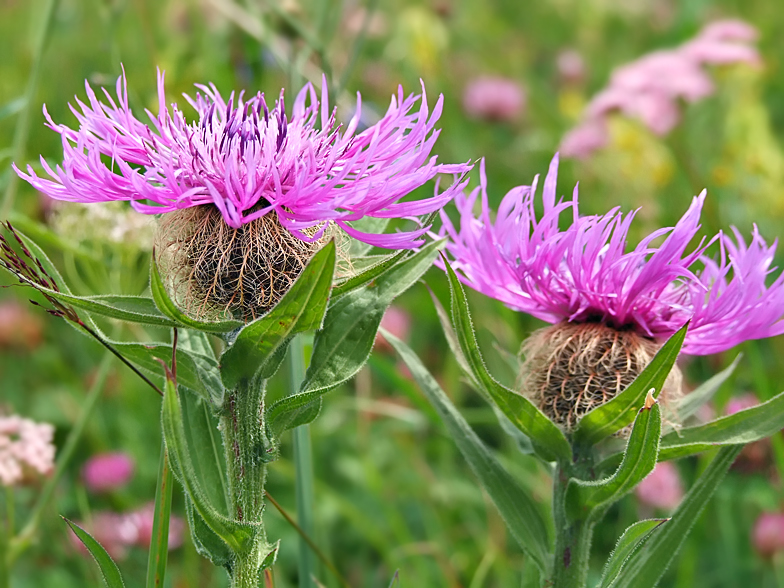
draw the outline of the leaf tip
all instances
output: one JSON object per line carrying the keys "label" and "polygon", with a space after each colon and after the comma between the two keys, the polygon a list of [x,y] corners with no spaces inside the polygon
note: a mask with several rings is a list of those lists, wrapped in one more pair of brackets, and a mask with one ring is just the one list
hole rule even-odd
{"label": "leaf tip", "polygon": [[650,410],[657,402],[656,398],[654,396],[655,388],[652,388],[648,391],[643,408],[646,410]]}

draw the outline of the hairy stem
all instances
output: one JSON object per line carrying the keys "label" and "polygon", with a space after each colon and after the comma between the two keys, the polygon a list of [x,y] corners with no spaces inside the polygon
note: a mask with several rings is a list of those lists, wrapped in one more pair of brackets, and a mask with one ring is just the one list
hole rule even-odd
{"label": "hairy stem", "polygon": [[557,464],[553,476],[553,514],[556,536],[551,575],[552,586],[560,588],[584,588],[587,582],[592,534],[596,522],[593,518],[576,520],[567,515],[566,502],[566,492],[570,478],[593,479],[592,461],[589,457],[579,458],[574,464]]}
{"label": "hairy stem", "polygon": [[[221,418],[221,427],[227,462],[231,515],[234,519],[251,524],[261,524],[264,507],[264,488],[267,458],[263,414],[264,393],[266,380],[244,381],[228,395],[225,414]],[[259,588],[260,568],[269,551],[263,528],[247,553],[237,554],[231,573],[231,588]]]}
{"label": "hairy stem", "polygon": [[[312,453],[309,426],[303,425],[293,429],[294,453],[294,458],[296,473],[296,483],[295,487],[296,495],[297,517],[298,523],[304,534],[310,537],[314,537],[314,527],[313,504],[314,499]],[[300,335],[293,339],[289,352],[289,364],[291,388],[291,394],[297,393],[300,385],[305,376],[304,338]],[[316,563],[313,551],[303,537],[299,539],[299,588],[310,588],[314,587],[313,577],[316,570]]]}

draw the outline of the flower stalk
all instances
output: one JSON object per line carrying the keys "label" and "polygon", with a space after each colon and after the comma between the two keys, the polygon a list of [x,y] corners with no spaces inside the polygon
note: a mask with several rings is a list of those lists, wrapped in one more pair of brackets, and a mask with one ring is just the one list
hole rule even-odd
{"label": "flower stalk", "polygon": [[266,476],[267,452],[263,415],[264,397],[266,381],[254,378],[250,381],[244,381],[227,396],[225,411],[220,420],[220,425],[226,456],[231,515],[235,520],[259,526],[259,530],[249,550],[236,554],[231,573],[231,588],[258,588],[261,565],[270,550],[263,527],[261,526],[264,507],[264,485]]}

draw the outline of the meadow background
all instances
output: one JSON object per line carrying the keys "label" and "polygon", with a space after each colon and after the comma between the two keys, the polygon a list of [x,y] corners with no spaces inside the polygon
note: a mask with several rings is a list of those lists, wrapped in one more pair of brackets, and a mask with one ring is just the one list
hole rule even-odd
{"label": "meadow background", "polygon": [[[768,0],[539,0],[343,0],[0,0],[0,194],[5,194],[3,214],[42,243],[78,294],[143,293],[147,285],[152,219],[127,214],[125,205],[94,212],[72,204],[55,210],[24,182],[17,182],[9,164],[36,164],[39,153],[55,164],[62,156],[59,136],[44,127],[43,102],[56,122],[75,123],[66,103],[84,95],[84,80],[111,88],[124,65],[133,109],[157,111],[155,67],[166,71],[167,96],[173,101],[197,83],[214,82],[225,96],[231,89],[264,90],[270,99],[286,86],[289,100],[304,81],[327,73],[343,120],[349,120],[356,90],[361,91],[367,118],[384,112],[398,84],[414,93],[423,79],[432,105],[440,92],[446,96],[436,151],[444,163],[486,158],[491,205],[496,205],[507,190],[545,171],[563,135],[577,122],[583,105],[608,82],[611,70],[652,50],[676,46],[694,36],[705,23],[722,18],[741,18],[757,28],[763,67],[731,66],[711,69],[717,88],[713,96],[686,107],[675,131],[661,139],[633,120],[617,119],[609,147],[582,161],[562,161],[558,193],[568,195],[579,178],[582,209],[587,213],[642,207],[633,230],[636,236],[677,221],[695,193],[709,190],[703,228],[708,235],[735,224],[746,235],[755,221],[769,241],[784,233],[784,5]],[[401,587],[519,587],[525,559],[428,404],[387,347],[380,345],[355,381],[331,393],[311,429],[316,467],[316,541],[352,586],[386,587],[397,570]],[[95,564],[75,549],[59,514],[88,522],[102,511],[129,512],[154,499],[160,441],[160,399],[122,365],[113,360],[77,451],[43,516],[34,545],[18,562],[12,573],[13,588],[64,588],[101,585]],[[32,292],[9,287],[0,292],[0,412],[53,423],[59,448],[78,418],[88,389],[95,383],[104,350],[27,302]],[[780,434],[740,460],[715,495],[661,585],[693,588],[784,585],[784,557],[760,555],[754,548],[751,529],[762,512],[779,512],[783,505],[784,440]],[[407,338],[485,441],[519,479],[546,503],[550,491],[547,473],[523,456],[500,429],[491,409],[463,382],[456,362],[449,354],[426,288],[418,284],[396,302],[411,323]],[[713,409],[720,413],[730,399],[752,391],[761,401],[782,390],[784,339],[776,338],[682,364],[688,387],[694,387],[744,353],[739,369],[717,394]],[[493,372],[508,383],[515,380],[507,357],[539,323],[478,294],[468,292],[481,344]],[[463,93],[473,78],[496,74],[516,81],[526,92],[526,106],[515,120],[488,120],[471,116],[463,107]],[[88,457],[108,451],[125,451],[137,464],[132,482],[120,490],[99,494],[86,489],[80,471]],[[225,586],[225,574],[197,554],[186,532],[184,544],[171,552],[167,586],[184,587]],[[659,513],[631,495],[611,510],[593,541],[597,571],[623,529],[635,520]],[[283,542],[274,572],[276,588],[296,587],[297,533],[274,508],[267,507],[268,536]],[[282,459],[271,468],[268,490],[288,511],[295,512],[290,446],[284,444]],[[17,527],[25,521],[41,483],[6,492],[4,509]],[[147,554],[139,547],[130,549],[119,564],[129,586],[143,585]],[[104,325],[119,338],[153,340],[166,334],[134,325]],[[711,455],[676,462],[687,488]],[[434,268],[425,280],[446,303],[445,277]],[[581,69],[565,69],[563,55],[578,56]],[[321,569],[323,585],[338,586],[334,576]],[[182,495],[175,489],[175,512],[183,517]]]}

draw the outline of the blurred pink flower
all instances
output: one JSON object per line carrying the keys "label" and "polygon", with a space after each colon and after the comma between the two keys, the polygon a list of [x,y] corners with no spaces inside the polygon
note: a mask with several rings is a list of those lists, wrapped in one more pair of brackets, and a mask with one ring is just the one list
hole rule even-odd
{"label": "blurred pink flower", "polygon": [[733,398],[729,400],[725,407],[724,412],[726,416],[732,415],[742,410],[754,407],[759,404],[759,401],[755,395],[751,393],[745,393],[741,395]]}
{"label": "blurred pink flower", "polygon": [[134,472],[134,463],[131,457],[124,453],[106,453],[91,457],[85,464],[82,471],[82,477],[88,489],[94,492],[101,492],[116,489],[128,483]]}
{"label": "blurred pink flower", "polygon": [[[151,502],[136,510],[126,514],[103,511],[94,513],[90,524],[76,523],[91,534],[107,551],[114,559],[121,559],[125,557],[129,547],[135,546],[147,549],[151,544],[154,514],[154,503]],[[180,547],[184,541],[185,522],[182,518],[172,515],[170,519],[168,545],[170,550]],[[71,542],[83,555],[88,555],[87,550],[75,534],[70,533]]]}
{"label": "blurred pink flower", "polygon": [[672,510],[677,507],[684,495],[683,487],[676,467],[670,462],[662,462],[657,464],[652,473],[635,488],[635,493],[639,501],[648,506],[664,510]]}
{"label": "blurred pink flower", "polygon": [[[407,311],[398,306],[393,305],[388,308],[383,317],[381,322],[381,326],[398,338],[404,341],[408,341],[411,325],[411,316]],[[375,345],[377,349],[393,353],[394,351],[384,337],[379,334],[376,336]]]}
{"label": "blurred pink flower", "polygon": [[638,119],[656,135],[666,135],[677,125],[680,119],[679,100],[694,102],[711,95],[716,88],[704,68],[708,65],[723,65],[737,63],[760,65],[760,58],[756,48],[750,45],[756,38],[756,29],[741,21],[728,20],[710,23],[692,40],[675,49],[655,51],[615,70],[612,75],[608,87],[597,94],[586,107],[583,121],[563,138],[560,150],[565,157],[585,158],[606,143],[606,130],[601,134],[602,140],[578,140],[584,135],[588,137],[598,136],[597,129],[605,129],[604,120],[611,113],[617,111],[626,116]]}
{"label": "blurred pink flower", "polygon": [[464,109],[469,116],[483,120],[502,121],[513,121],[518,119],[524,110],[526,103],[526,95],[521,85],[514,80],[508,78],[491,76],[480,76],[469,81],[464,91],[463,98]]}
{"label": "blurred pink flower", "polygon": [[[136,545],[147,548],[150,546],[152,538],[154,517],[154,502],[150,502],[141,508],[133,512],[126,516],[135,526],[137,530]],[[168,545],[170,550],[180,547],[183,543],[185,527],[185,522],[182,518],[175,516],[170,516],[169,528]]]}
{"label": "blurred pink flower", "polygon": [[39,423],[13,415],[6,417],[0,416],[0,484],[7,486],[19,484],[35,473],[45,475],[52,471],[54,466],[55,448],[53,444],[54,427],[47,423]]}
{"label": "blurred pink flower", "polygon": [[41,344],[43,336],[43,326],[39,317],[29,312],[26,306],[12,299],[0,301],[0,348],[18,348],[33,350]]}
{"label": "blurred pink flower", "polygon": [[784,514],[776,513],[762,513],[756,521],[753,528],[752,537],[753,544],[758,553],[764,557],[772,556],[775,552],[784,550]]}
{"label": "blurred pink flower", "polygon": [[[112,512],[102,511],[93,514],[90,524],[79,522],[75,523],[92,535],[94,539],[100,543],[113,559],[122,559],[126,557],[128,547],[136,543],[139,535],[137,525],[126,515]],[[74,533],[70,532],[69,537],[73,545],[84,555],[90,555],[81,541]]]}
{"label": "blurred pink flower", "polygon": [[581,54],[572,48],[560,51],[556,59],[556,66],[561,80],[567,83],[580,83],[584,81],[586,74],[586,68],[584,60]]}

